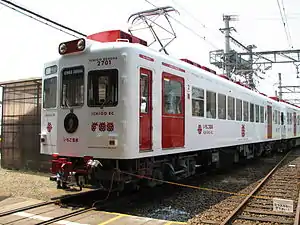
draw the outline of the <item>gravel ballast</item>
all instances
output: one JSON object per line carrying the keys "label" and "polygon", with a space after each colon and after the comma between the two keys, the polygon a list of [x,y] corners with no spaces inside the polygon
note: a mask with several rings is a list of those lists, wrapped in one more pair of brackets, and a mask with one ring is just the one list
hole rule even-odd
{"label": "gravel ballast", "polygon": [[[225,202],[221,203],[224,200],[232,196],[230,194],[180,187],[164,187],[153,193],[151,191],[140,200],[128,202],[128,205],[124,208],[120,208],[121,212],[140,216],[169,220],[185,222],[189,220],[189,224],[195,224],[196,218],[201,216],[206,210],[212,211],[214,206],[220,203],[218,212],[220,217],[224,214],[226,215],[231,210],[230,205]],[[213,174],[201,176],[195,176],[186,183],[195,186],[228,191],[236,193],[240,191],[246,194],[248,190],[252,189],[254,184],[260,179],[264,177],[276,164],[282,157],[282,155],[275,155],[264,158],[260,158],[254,161],[249,161],[246,165],[236,166],[231,169],[220,174]],[[207,219],[212,215],[208,212]],[[249,186],[250,186],[247,190],[242,190]],[[232,197],[232,201],[238,197]]]}
{"label": "gravel ballast", "polygon": [[21,197],[32,198],[42,200],[50,200],[51,197],[53,197],[53,193],[56,189],[56,185],[55,182],[50,182],[48,174],[38,173],[33,173],[20,171],[8,170],[1,168],[0,169],[1,184],[0,187],[0,196],[7,196],[8,195],[12,197]]}

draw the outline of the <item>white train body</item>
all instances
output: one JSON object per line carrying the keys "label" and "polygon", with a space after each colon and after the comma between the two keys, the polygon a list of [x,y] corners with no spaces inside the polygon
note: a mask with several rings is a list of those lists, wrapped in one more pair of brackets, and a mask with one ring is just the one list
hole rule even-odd
{"label": "white train body", "polygon": [[[42,140],[41,147],[41,153],[51,155],[55,153],[68,158],[81,158],[85,156],[90,156],[100,161],[104,159],[110,160],[151,159],[161,156],[168,157],[183,154],[196,154],[203,150],[214,150],[224,148],[240,148],[251,145],[264,146],[274,143],[299,138],[300,134],[300,128],[299,121],[300,109],[293,105],[275,100],[222,77],[192,64],[152,50],[145,46],[137,43],[119,42],[110,42],[102,43],[96,40],[98,36],[91,36],[85,41],[84,50],[62,55],[57,61],[48,62],[45,66],[45,73],[43,77],[43,101],[41,133]],[[218,161],[219,155],[214,154],[212,161]],[[247,147],[243,154],[250,154]],[[70,113],[71,119],[65,119]]]}

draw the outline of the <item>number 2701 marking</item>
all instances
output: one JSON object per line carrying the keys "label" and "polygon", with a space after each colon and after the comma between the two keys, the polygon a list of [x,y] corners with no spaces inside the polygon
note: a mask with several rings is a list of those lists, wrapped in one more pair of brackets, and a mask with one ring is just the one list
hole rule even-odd
{"label": "number 2701 marking", "polygon": [[109,65],[111,65],[111,60],[109,59],[107,60],[98,60],[97,63],[98,66]]}

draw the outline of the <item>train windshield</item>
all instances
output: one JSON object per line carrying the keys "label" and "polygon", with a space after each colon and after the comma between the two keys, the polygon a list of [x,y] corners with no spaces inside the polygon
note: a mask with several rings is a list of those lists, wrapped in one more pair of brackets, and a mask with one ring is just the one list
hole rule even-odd
{"label": "train windshield", "polygon": [[109,69],[107,70],[100,70],[90,71],[88,74],[88,106],[93,107],[112,107],[117,105],[118,101],[118,70],[116,69]]}
{"label": "train windshield", "polygon": [[82,106],[84,102],[84,67],[81,66],[77,67],[67,68],[62,71],[62,86],[61,105],[63,107]]}
{"label": "train windshield", "polygon": [[48,78],[44,80],[43,100],[43,108],[54,108],[56,107],[57,87],[57,77],[51,77],[53,78]]}

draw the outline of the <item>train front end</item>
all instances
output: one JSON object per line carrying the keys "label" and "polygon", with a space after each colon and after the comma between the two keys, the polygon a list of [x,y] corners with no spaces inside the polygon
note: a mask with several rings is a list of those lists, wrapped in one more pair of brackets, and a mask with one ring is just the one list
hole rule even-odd
{"label": "train front end", "polygon": [[59,51],[61,57],[56,61],[46,63],[43,78],[43,100],[41,116],[41,154],[53,155],[51,170],[53,175],[51,180],[56,180],[58,188],[66,188],[70,185],[77,185],[81,188],[86,185],[107,188],[113,180],[118,184],[119,175],[112,178],[120,160],[128,158],[130,152],[124,149],[130,147],[125,141],[127,133],[125,121],[128,114],[125,99],[127,95],[127,89],[121,89],[122,75],[126,74],[127,67],[121,49],[112,45],[119,43],[101,43],[84,39],[80,39],[60,44]]}

